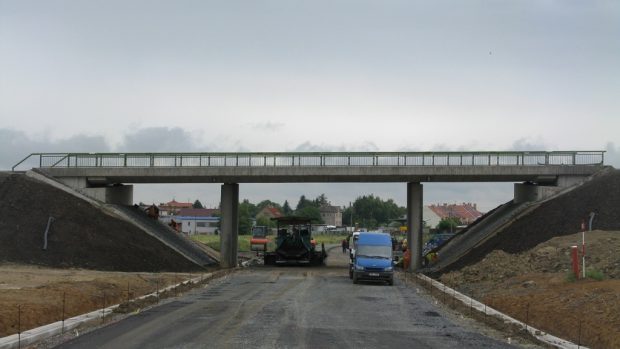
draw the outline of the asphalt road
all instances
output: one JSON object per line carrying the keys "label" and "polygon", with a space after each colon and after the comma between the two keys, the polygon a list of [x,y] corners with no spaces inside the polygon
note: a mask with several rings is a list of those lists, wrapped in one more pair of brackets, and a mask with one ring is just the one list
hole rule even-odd
{"label": "asphalt road", "polygon": [[84,335],[64,344],[59,348],[513,348],[507,343],[492,339],[454,322],[426,298],[417,293],[414,287],[408,287],[397,279],[394,286],[367,284],[354,285],[348,277],[345,256],[337,248],[331,253],[327,267],[318,268],[290,267],[253,267],[234,274],[174,300]]}

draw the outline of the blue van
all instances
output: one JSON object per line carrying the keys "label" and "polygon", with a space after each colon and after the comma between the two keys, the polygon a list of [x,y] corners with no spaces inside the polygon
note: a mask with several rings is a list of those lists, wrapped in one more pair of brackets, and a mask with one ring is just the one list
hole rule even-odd
{"label": "blue van", "polygon": [[369,232],[361,232],[357,241],[355,251],[351,260],[350,275],[356,285],[360,280],[369,281],[383,281],[392,286],[394,281],[393,272],[392,240],[390,234]]}

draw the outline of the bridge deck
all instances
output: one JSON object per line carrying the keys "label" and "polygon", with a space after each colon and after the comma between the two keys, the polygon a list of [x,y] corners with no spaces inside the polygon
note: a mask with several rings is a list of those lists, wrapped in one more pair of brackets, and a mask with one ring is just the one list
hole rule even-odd
{"label": "bridge deck", "polygon": [[310,182],[418,182],[441,181],[519,181],[552,182],[559,176],[587,176],[597,172],[604,166],[604,151],[564,151],[560,152],[388,152],[366,153],[87,153],[41,153],[31,154],[12,168],[29,166],[41,168],[54,177],[88,177],[90,182],[113,183],[189,183],[209,182],[223,183]]}

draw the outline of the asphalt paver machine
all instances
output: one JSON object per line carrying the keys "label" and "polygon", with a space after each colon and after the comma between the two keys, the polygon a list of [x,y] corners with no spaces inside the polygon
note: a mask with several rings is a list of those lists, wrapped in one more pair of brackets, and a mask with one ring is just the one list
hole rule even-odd
{"label": "asphalt paver machine", "polygon": [[318,249],[315,241],[311,235],[311,220],[303,217],[288,217],[272,218],[276,221],[277,233],[275,244],[275,252],[264,252],[264,265],[323,265],[327,254],[323,243]]}

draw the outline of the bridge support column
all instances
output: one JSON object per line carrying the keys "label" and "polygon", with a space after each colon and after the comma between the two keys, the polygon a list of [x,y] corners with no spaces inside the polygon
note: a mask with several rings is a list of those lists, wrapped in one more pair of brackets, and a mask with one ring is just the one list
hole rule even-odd
{"label": "bridge support column", "polygon": [[414,272],[421,268],[422,264],[422,245],[423,223],[422,219],[423,203],[423,187],[421,183],[407,183],[407,236],[408,250],[411,251],[411,260],[409,268],[409,272]]}
{"label": "bridge support column", "polygon": [[226,183],[221,186],[221,220],[220,243],[220,265],[224,268],[233,268],[237,266],[238,232],[238,222],[239,185],[234,183]]}

